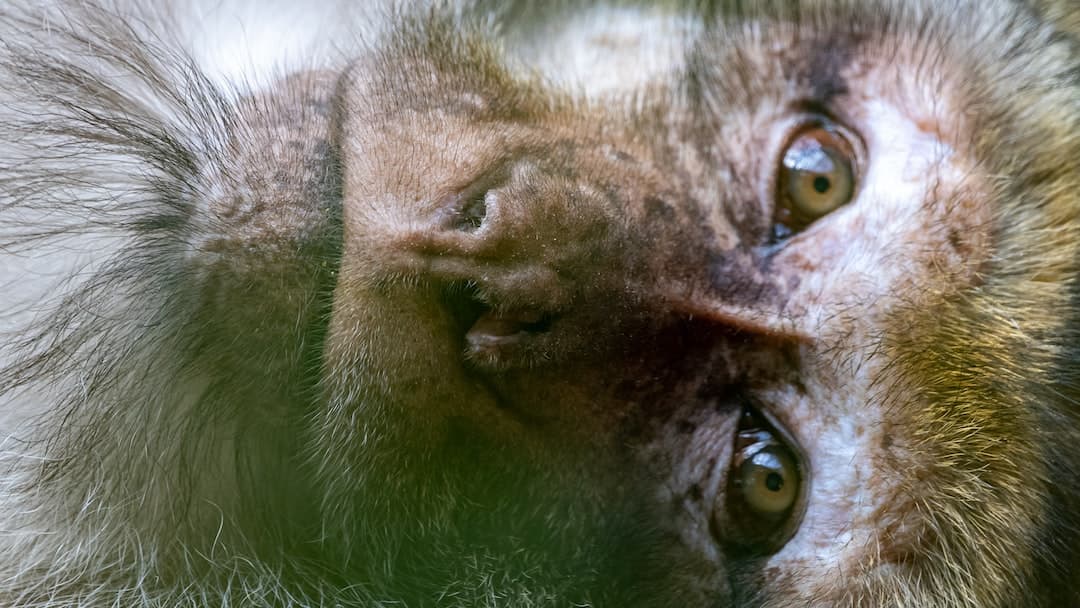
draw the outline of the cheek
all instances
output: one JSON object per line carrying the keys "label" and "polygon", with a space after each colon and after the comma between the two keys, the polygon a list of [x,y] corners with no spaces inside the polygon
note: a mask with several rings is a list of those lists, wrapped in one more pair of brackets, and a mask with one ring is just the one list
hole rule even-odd
{"label": "cheek", "polygon": [[785,547],[772,558],[772,564],[787,570],[794,568],[862,568],[873,551],[882,550],[882,508],[895,506],[901,477],[896,470],[895,457],[903,448],[892,444],[898,439],[891,436],[894,420],[884,379],[888,372],[888,360],[873,354],[871,349],[848,349],[831,344],[824,347],[808,347],[801,356],[802,391],[783,386],[759,395],[780,412],[805,456],[807,497],[805,513],[797,533]]}

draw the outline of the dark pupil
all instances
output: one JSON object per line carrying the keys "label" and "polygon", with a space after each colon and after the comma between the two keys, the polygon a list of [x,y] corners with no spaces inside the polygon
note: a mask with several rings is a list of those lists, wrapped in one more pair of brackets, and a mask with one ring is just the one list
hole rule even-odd
{"label": "dark pupil", "polygon": [[768,474],[765,480],[765,484],[768,490],[775,492],[778,492],[783,486],[783,477],[779,474],[774,472]]}
{"label": "dark pupil", "polygon": [[831,184],[830,180],[826,177],[822,176],[817,176],[813,181],[813,186],[814,190],[820,194],[823,194],[829,190]]}

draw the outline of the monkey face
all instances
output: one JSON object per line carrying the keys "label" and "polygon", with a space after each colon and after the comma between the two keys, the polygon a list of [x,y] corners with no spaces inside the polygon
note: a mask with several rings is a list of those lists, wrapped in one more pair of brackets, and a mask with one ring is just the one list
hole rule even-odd
{"label": "monkey face", "polygon": [[[574,581],[566,596],[593,597],[597,578],[606,590],[630,586],[626,564],[611,557],[629,546],[650,546],[654,527],[633,530],[652,504],[631,502],[636,473],[628,472],[620,427],[633,410],[623,374],[613,377],[604,368],[625,359],[643,370],[651,325],[641,305],[656,290],[640,280],[653,275],[657,262],[646,245],[663,241],[673,228],[659,224],[654,231],[637,217],[636,200],[670,189],[670,179],[655,166],[646,147],[615,126],[605,112],[582,109],[523,80],[512,78],[478,46],[436,57],[403,53],[418,43],[409,39],[357,64],[342,79],[339,99],[343,245],[324,351],[324,407],[314,412],[312,443],[329,476],[319,483],[329,491],[322,515],[333,538],[356,539],[342,549],[352,560],[401,564],[405,571],[440,554],[493,553],[504,567],[537,569],[541,576]],[[440,568],[462,577],[459,563]],[[419,596],[427,581],[410,583]],[[427,24],[422,37],[441,35]],[[586,550],[574,539],[593,538]],[[356,472],[342,478],[341,466]],[[668,386],[679,379],[666,373]]]}
{"label": "monkey face", "polygon": [[[654,587],[695,605],[884,604],[903,600],[928,605],[961,595],[982,603],[1003,602],[1040,572],[1052,581],[1062,563],[1046,564],[1038,551],[1054,521],[1045,509],[1056,489],[1031,483],[1055,468],[1038,449],[1046,418],[1061,415],[1052,375],[1064,365],[1061,351],[1031,350],[1017,334],[1051,331],[1042,307],[1067,320],[1072,296],[1060,289],[1003,310],[1000,303],[1017,299],[1014,269],[1033,265],[1033,287],[1066,275],[1073,256],[1017,245],[1016,214],[1026,229],[1050,235],[1061,227],[1072,201],[1019,193],[997,179],[1002,173],[1027,179],[1052,162],[1024,141],[1059,125],[1053,103],[1023,112],[997,82],[977,40],[950,41],[966,8],[938,12],[921,22],[911,7],[882,14],[850,7],[813,5],[798,14],[784,10],[726,15],[692,53],[686,87],[659,106],[648,144],[586,112],[537,108],[517,85],[487,81],[437,87],[389,97],[421,100],[403,107],[378,103],[387,83],[349,88],[354,101],[344,133],[345,252],[327,351],[345,370],[383,364],[404,345],[426,361],[415,375],[397,370],[380,397],[364,401],[330,398],[385,424],[371,435],[448,446],[482,436],[495,454],[514,444],[509,470],[565,463],[573,472],[546,489],[588,484],[588,496],[613,499],[603,475],[619,479],[660,531],[633,541],[636,553],[670,556]],[[1020,382],[1002,382],[1018,364],[1012,357],[986,359],[1003,338],[1040,364]],[[395,322],[368,337],[361,324],[381,301]],[[1020,31],[979,21],[1002,37],[1050,36],[1038,28]],[[1024,82],[1063,103],[1063,93],[1037,77]],[[1030,157],[1026,165],[999,149],[1003,137]],[[998,113],[973,117],[963,110],[978,102],[993,104]],[[535,497],[534,481],[499,492]],[[370,468],[417,472],[423,467],[396,462]],[[431,488],[427,469],[413,487]],[[371,124],[396,136],[375,137]]]}
{"label": "monkey face", "polygon": [[[1024,603],[1030,580],[1068,578],[1071,558],[1049,558],[1053,530],[1060,530],[1061,489],[1056,450],[1043,451],[1045,432],[1072,406],[1069,352],[1032,336],[1071,333],[1073,294],[1058,282],[1075,257],[1074,196],[1075,166],[1060,171],[1035,141],[1065,140],[1053,153],[1073,158],[1075,113],[1062,122],[1059,105],[1077,97],[1077,80],[1020,79],[1036,93],[1020,101],[999,74],[1033,74],[987,49],[978,37],[961,41],[948,35],[978,9],[963,3],[941,11],[918,3],[888,11],[823,4],[800,5],[799,12],[750,11],[720,18],[720,26],[695,50],[689,126],[680,132],[689,144],[690,190],[705,210],[717,244],[712,273],[699,271],[699,285],[686,299],[766,341],[720,342],[732,383],[708,410],[698,401],[678,411],[643,453],[673,472],[660,494],[680,535],[709,565],[689,576],[704,587],[702,605],[723,597],[732,605],[985,605]],[[999,20],[978,18],[974,28],[992,38],[1014,40],[1023,62],[1057,61],[1059,69],[1075,69],[1077,56],[1064,45],[1047,55],[1034,40],[1054,36],[1047,30],[1000,26]],[[1041,183],[1049,171],[1056,186],[1020,192],[1018,183]],[[1036,246],[1032,233],[1055,243]]]}
{"label": "monkey face", "polygon": [[[359,416],[352,427],[328,416],[323,423],[403,445],[443,446],[436,463],[415,463],[351,438],[333,451],[373,471],[396,471],[394,509],[432,518],[437,500],[411,512],[436,478],[448,484],[445,496],[485,496],[497,478],[495,495],[533,501],[538,492],[612,502],[627,487],[637,504],[617,511],[657,522],[656,531],[629,542],[630,554],[669,556],[650,580],[652,594],[677,596],[695,605],[782,605],[811,601],[874,605],[907,599],[924,605],[963,594],[985,603],[1008,597],[1044,565],[1038,556],[1052,488],[1034,491],[1030,479],[1046,479],[1049,465],[1037,448],[1043,418],[1059,402],[1040,385],[1001,383],[1013,362],[983,359],[979,347],[1002,353],[981,336],[1046,331],[1045,305],[1067,319],[1071,301],[1066,289],[1004,314],[999,303],[1016,297],[1014,282],[994,283],[1015,264],[1048,264],[1034,276],[1064,276],[1072,255],[1002,255],[1018,237],[1009,217],[1022,213],[1028,230],[1053,231],[1064,203],[1049,195],[1034,214],[997,177],[1049,163],[1039,157],[1024,169],[1000,149],[1001,136],[1018,145],[1047,128],[1051,107],[1024,114],[999,87],[971,84],[968,74],[990,71],[976,41],[952,42],[946,36],[966,14],[961,6],[921,22],[902,8],[887,14],[817,4],[798,14],[784,10],[718,16],[717,27],[692,50],[685,87],[637,118],[531,103],[538,95],[494,72],[477,79],[476,58],[410,68],[434,80],[357,79],[347,84],[342,147],[345,246],[326,352],[331,367],[387,379],[356,396],[353,382],[329,383],[332,416]],[[463,444],[483,446],[468,458],[500,457],[496,468],[457,458]],[[989,117],[965,113],[978,99],[1001,109]],[[579,530],[595,536],[613,520],[598,516]],[[1037,366],[1048,374],[1063,364],[1056,353]],[[1001,27],[999,36],[1050,35]],[[655,136],[645,143],[619,122]],[[408,365],[384,371],[404,350]],[[362,500],[360,509],[369,522],[377,508]],[[1028,85],[1051,93],[1054,88],[1036,77]],[[546,471],[521,482],[520,470]],[[1010,513],[1038,523],[1016,526]],[[503,519],[490,529],[515,529]]]}

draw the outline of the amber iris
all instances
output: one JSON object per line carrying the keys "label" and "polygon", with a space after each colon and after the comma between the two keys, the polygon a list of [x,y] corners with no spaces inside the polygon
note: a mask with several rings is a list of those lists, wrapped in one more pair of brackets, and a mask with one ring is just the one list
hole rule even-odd
{"label": "amber iris", "polygon": [[714,522],[730,551],[742,554],[767,554],[778,550],[793,534],[801,518],[803,497],[805,493],[803,470],[797,454],[786,442],[785,436],[752,408],[746,407],[741,417],[735,439],[734,451],[729,471],[725,498],[714,515]]}
{"label": "amber iris", "polygon": [[822,217],[849,203],[854,196],[856,183],[854,150],[847,139],[835,129],[824,126],[814,126],[799,132],[790,142],[782,155],[777,191],[778,199],[776,221],[783,229],[783,233],[797,232]]}

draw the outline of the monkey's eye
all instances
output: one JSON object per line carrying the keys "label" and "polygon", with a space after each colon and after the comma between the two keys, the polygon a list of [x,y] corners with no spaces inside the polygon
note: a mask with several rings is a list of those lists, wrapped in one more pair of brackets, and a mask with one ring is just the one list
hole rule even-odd
{"label": "monkey's eye", "polygon": [[803,474],[797,455],[765,420],[748,406],[742,414],[735,440],[734,453],[728,477],[725,510],[717,516],[724,520],[722,542],[739,551],[757,554],[768,554],[776,551],[791,537],[798,522],[800,500],[803,494]]}
{"label": "monkey's eye", "polygon": [[797,133],[784,150],[777,184],[776,237],[782,238],[801,230],[813,222],[850,202],[856,190],[855,153],[852,145],[847,138],[832,126],[814,125]]}

